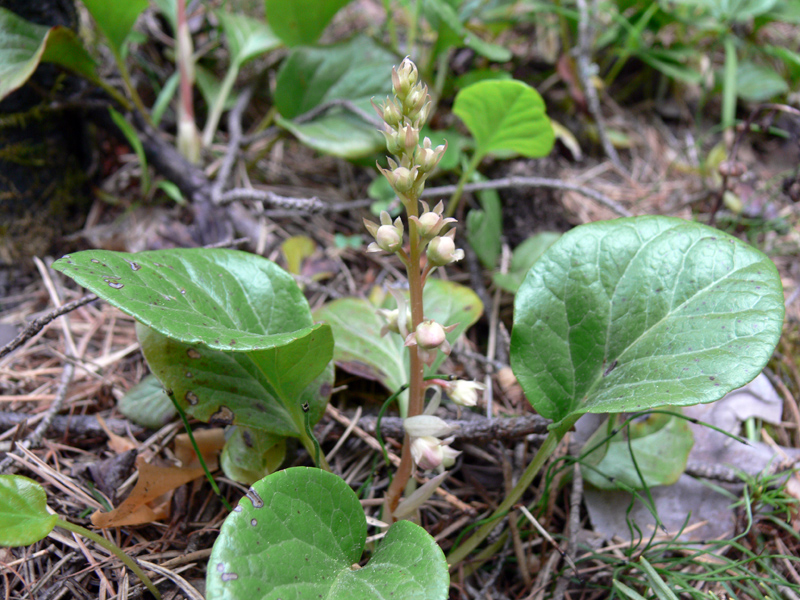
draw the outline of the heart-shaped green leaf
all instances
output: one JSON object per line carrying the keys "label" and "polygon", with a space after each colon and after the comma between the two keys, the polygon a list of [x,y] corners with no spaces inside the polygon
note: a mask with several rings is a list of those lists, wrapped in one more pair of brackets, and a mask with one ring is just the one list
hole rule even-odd
{"label": "heart-shaped green leaf", "polygon": [[[71,277],[81,285],[146,325],[176,340],[189,344],[202,344],[214,349],[239,352],[270,349],[295,343],[302,355],[308,351],[306,338],[314,335],[314,343],[322,343],[326,335],[324,326],[313,325],[308,315],[307,302],[292,277],[273,263],[259,256],[239,251],[222,249],[175,249],[131,254],[100,250],[90,250],[63,257],[54,263],[53,268]],[[285,324],[298,322],[298,317],[306,322],[292,330]]]}
{"label": "heart-shaped green leaf", "polygon": [[[390,390],[395,391],[408,380],[408,353],[401,335],[392,332],[381,338],[380,332],[385,322],[376,311],[376,307],[366,300],[355,298],[345,298],[331,302],[315,312],[314,317],[330,324],[335,339],[334,360],[340,368],[357,375],[380,382]],[[456,328],[447,334],[448,341],[452,343],[481,317],[483,306],[479,298],[470,288],[448,281],[432,279],[426,283],[423,294],[426,318],[432,319],[445,326],[456,324]],[[434,374],[446,357],[443,353],[439,353],[436,360],[425,372]],[[396,305],[393,299],[387,299],[386,308],[395,309]]]}
{"label": "heart-shaped green leaf", "polygon": [[0,546],[14,547],[32,544],[46,537],[54,529],[58,516],[47,513],[46,493],[40,484],[23,476],[15,475],[0,475]]}
{"label": "heart-shaped green leaf", "polygon": [[367,565],[359,568],[366,537],[366,520],[357,496],[341,478],[325,471],[300,467],[277,472],[255,483],[224,523],[209,560],[207,571],[207,595],[216,600],[240,600],[256,598],[264,600],[303,600],[313,598],[332,600],[439,600],[447,597],[449,584],[448,567],[441,549],[424,529],[408,521],[401,521],[392,526]]}
{"label": "heart-shaped green leaf", "polygon": [[356,158],[366,156],[384,147],[385,141],[373,125],[341,107],[334,107],[309,121],[298,123],[292,120],[314,108],[334,100],[347,100],[368,114],[374,114],[371,104],[371,98],[381,99],[391,92],[391,82],[387,75],[397,61],[394,55],[364,36],[358,36],[347,42],[323,48],[302,47],[293,49],[281,67],[277,77],[275,96],[275,104],[281,116],[277,123],[289,130],[305,144],[319,151],[346,158]]}
{"label": "heart-shaped green leaf", "polygon": [[543,157],[549,153],[554,143],[554,134],[549,119],[546,115],[544,102],[536,90],[521,81],[513,80],[486,80],[474,84],[460,91],[456,97],[452,111],[462,119],[474,137],[476,145],[476,156],[481,157],[493,152],[515,152],[528,157]]}
{"label": "heart-shaped green leaf", "polygon": [[781,282],[774,264],[758,250],[715,229],[671,217],[637,217],[582,225],[565,234],[535,263],[516,295],[511,351],[512,367],[528,398],[539,413],[557,422],[584,413],[620,412],[669,405],[679,406],[713,401],[752,380],[764,367],[780,336],[784,312]]}
{"label": "heart-shaped green leaf", "polygon": [[110,2],[106,0],[81,0],[91,14],[98,27],[106,37],[110,44],[112,49],[117,56],[122,56],[124,43],[139,15],[148,5],[148,0],[127,0],[123,2]]}
{"label": "heart-shaped green leaf", "polygon": [[[636,420],[600,447],[581,460],[582,471],[584,479],[599,489],[620,489],[622,485],[628,488],[643,489],[645,483],[649,487],[674,484],[684,471],[694,440],[693,435],[687,421],[681,418],[662,413],[649,414],[644,420]],[[608,436],[607,427],[601,426],[584,445],[584,450],[591,449]],[[616,419],[611,416],[612,422],[616,423]]]}
{"label": "heart-shaped green leaf", "polygon": [[0,8],[0,100],[24,84],[33,73],[40,62],[51,62],[67,68],[92,81],[96,81],[97,77],[94,62],[72,30],[64,27],[46,27],[29,22],[5,8]]}
{"label": "heart-shaped green leaf", "polygon": [[287,46],[309,45],[315,43],[328,24],[337,12],[352,0],[293,0],[289,3],[285,0],[265,0],[265,8],[267,20],[272,28]]}

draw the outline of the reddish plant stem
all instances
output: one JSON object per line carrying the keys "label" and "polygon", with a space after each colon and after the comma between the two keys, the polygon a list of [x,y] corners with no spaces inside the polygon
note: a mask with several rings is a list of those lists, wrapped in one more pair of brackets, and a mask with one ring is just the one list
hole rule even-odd
{"label": "reddish plant stem", "polygon": [[[411,326],[408,331],[414,332],[423,319],[422,276],[419,268],[422,246],[416,223],[409,219],[410,252],[407,272],[408,276],[411,313]],[[412,472],[412,460],[409,435],[405,434],[400,464],[386,495],[384,519],[388,519],[398,505]],[[424,409],[424,366],[421,360],[416,346],[410,346],[409,399],[407,417],[421,415]],[[417,200],[415,199],[405,204],[409,216],[418,216]]]}

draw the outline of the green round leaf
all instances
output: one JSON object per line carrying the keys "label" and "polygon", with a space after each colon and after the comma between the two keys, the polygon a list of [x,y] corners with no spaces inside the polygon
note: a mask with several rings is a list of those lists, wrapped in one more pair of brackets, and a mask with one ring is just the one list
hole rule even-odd
{"label": "green round leaf", "polygon": [[521,81],[513,80],[489,80],[476,83],[460,91],[456,97],[452,111],[463,120],[475,139],[477,155],[482,157],[491,152],[510,151],[529,157],[544,157],[551,151],[554,143],[554,133],[549,119],[546,115],[544,102],[536,90]]}
{"label": "green round leaf", "polygon": [[499,287],[513,294],[517,291],[535,262],[552,244],[560,238],[561,233],[544,231],[535,234],[524,241],[513,250],[509,273],[494,272],[492,281]]}
{"label": "green round leaf", "polygon": [[25,477],[17,475],[0,475],[0,546],[22,546],[32,544],[46,537],[53,530],[58,516],[47,513],[46,494],[41,485],[34,481]]}
{"label": "green round leaf", "polygon": [[268,25],[259,19],[255,19],[243,14],[230,13],[220,10],[215,13],[221,24],[230,53],[231,64],[238,68],[253,59],[280,46],[282,42],[273,32]]}
{"label": "green round leaf", "polygon": [[448,568],[443,553],[433,539],[420,527],[407,521],[394,523],[367,566],[358,568],[366,537],[366,520],[357,496],[341,478],[322,470],[299,467],[275,473],[255,483],[224,523],[209,560],[207,572],[207,597],[216,599],[304,600],[315,598],[330,600],[439,600],[447,597],[449,582]]}
{"label": "green round leaf", "polygon": [[[257,255],[226,249],[174,249],[130,254],[100,250],[90,250],[63,257],[54,263],[53,268],[64,273],[108,302],[155,330],[176,340],[190,344],[200,343],[215,349],[240,352],[269,349],[299,342],[321,328],[311,323],[305,298],[291,276],[271,262]],[[287,329],[283,324],[296,321],[297,312],[306,314],[307,323],[295,329]]]}
{"label": "green round leaf", "polygon": [[584,413],[620,412],[669,405],[686,405],[713,401],[752,380],[765,366],[780,336],[784,312],[782,286],[774,264],[758,250],[716,229],[670,217],[637,217],[583,225],[568,232],[535,263],[516,296],[511,351],[512,367],[528,398],[539,413],[557,422]]}

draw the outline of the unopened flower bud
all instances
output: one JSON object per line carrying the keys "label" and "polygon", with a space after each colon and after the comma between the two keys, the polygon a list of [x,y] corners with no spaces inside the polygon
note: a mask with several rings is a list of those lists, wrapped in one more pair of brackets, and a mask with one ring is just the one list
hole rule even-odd
{"label": "unopened flower bud", "polygon": [[422,349],[429,350],[438,348],[446,342],[446,333],[443,327],[435,321],[424,321],[417,326],[415,333],[416,344]]}
{"label": "unopened flower bud", "polygon": [[380,215],[381,227],[365,219],[364,222],[366,227],[370,233],[375,238],[376,242],[369,245],[367,249],[368,252],[375,252],[384,251],[394,253],[402,247],[404,230],[404,226],[402,220],[398,217],[393,223],[388,212],[382,211]]}
{"label": "unopened flower bud", "polygon": [[392,75],[393,89],[395,94],[403,102],[411,90],[417,85],[418,79],[418,73],[416,65],[410,59],[406,57],[398,68],[393,68]]}
{"label": "unopened flower bud", "polygon": [[444,226],[457,221],[453,218],[443,218],[442,214],[444,209],[443,202],[439,202],[432,212],[424,201],[422,203],[424,211],[419,217],[410,217],[417,225],[417,230],[420,236],[425,239],[430,239],[440,234]]}
{"label": "unopened flower bud", "polygon": [[398,194],[403,194],[412,189],[415,183],[417,172],[416,168],[410,169],[403,167],[398,167],[390,172],[392,177],[387,176],[390,183]]}
{"label": "unopened flower bud", "polygon": [[447,149],[447,144],[437,146],[434,150],[430,139],[426,137],[423,142],[423,145],[417,148],[415,157],[415,161],[421,173],[428,173],[435,169]]}
{"label": "unopened flower bud", "polygon": [[376,244],[383,250],[389,252],[395,252],[402,247],[402,238],[398,233],[394,226],[388,225],[384,225],[378,229],[376,237]]}
{"label": "unopened flower bud", "polygon": [[429,262],[434,266],[443,266],[462,259],[465,252],[461,249],[456,249],[454,240],[455,230],[452,230],[443,236],[438,236],[432,239],[429,244],[426,252]]}
{"label": "unopened flower bud", "polygon": [[403,117],[400,110],[396,104],[389,99],[387,99],[386,103],[382,108],[382,112],[381,116],[386,124],[393,128],[397,128],[403,121]]}
{"label": "unopened flower bud", "polygon": [[419,130],[412,125],[408,124],[397,128],[396,138],[397,146],[401,148],[406,155],[413,156],[418,147],[419,141]]}
{"label": "unopened flower bud", "polygon": [[385,129],[380,132],[385,136],[387,150],[390,154],[398,156],[403,152],[404,147],[403,143],[404,139],[398,137],[397,132],[392,128],[387,125]]}

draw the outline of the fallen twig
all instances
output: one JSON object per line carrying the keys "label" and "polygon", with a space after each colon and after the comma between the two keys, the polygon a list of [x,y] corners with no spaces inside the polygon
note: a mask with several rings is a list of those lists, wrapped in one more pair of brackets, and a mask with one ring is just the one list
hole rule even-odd
{"label": "fallen twig", "polygon": [[5,356],[17,348],[44,328],[48,324],[58,317],[68,313],[99,298],[93,294],[89,294],[79,299],[56,308],[45,315],[34,320],[16,337],[10,342],[0,349],[0,358]]}
{"label": "fallen twig", "polygon": [[241,117],[249,102],[252,96],[253,91],[253,87],[249,85],[240,95],[233,109],[229,112],[228,119],[229,138],[227,150],[221,166],[211,190],[211,198],[214,203],[218,204],[223,191],[228,184],[233,167],[239,154],[239,150],[242,142],[242,130]]}
{"label": "fallen twig", "polygon": [[[539,415],[528,414],[513,418],[497,418],[490,420],[483,417],[467,420],[446,420],[450,426],[455,428],[451,434],[457,440],[478,443],[486,443],[492,440],[511,440],[518,439],[531,434],[545,435],[551,421]],[[392,437],[396,439],[402,439],[404,431],[401,417],[384,417],[381,421],[381,431],[384,437]],[[358,424],[368,433],[374,434],[376,418],[370,417],[362,417]]]}
{"label": "fallen twig", "polygon": [[[499,189],[523,187],[539,187],[572,191],[583,195],[596,201],[624,217],[634,216],[631,212],[613,200],[601,193],[584,186],[572,184],[561,180],[548,178],[514,176],[464,185],[464,192],[492,189]],[[457,186],[452,185],[427,188],[422,192],[422,197],[451,195],[455,191]]]}

